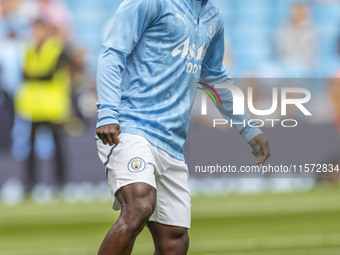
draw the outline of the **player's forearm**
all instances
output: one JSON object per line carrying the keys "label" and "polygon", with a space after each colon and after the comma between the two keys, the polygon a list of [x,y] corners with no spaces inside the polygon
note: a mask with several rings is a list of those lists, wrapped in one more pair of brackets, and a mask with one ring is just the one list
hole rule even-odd
{"label": "player's forearm", "polygon": [[125,61],[127,53],[113,49],[114,48],[103,47],[100,54],[98,62],[97,81],[97,88],[98,102],[97,100],[98,116],[97,127],[110,124],[119,124],[118,117],[119,119],[119,107],[121,99],[121,87],[120,87],[122,79],[123,71],[125,67]]}
{"label": "player's forearm", "polygon": [[229,90],[224,88],[225,89],[218,89],[218,91],[220,95],[222,103],[222,106],[219,106],[218,108],[223,117],[228,120],[230,124],[237,129],[239,133],[243,136],[246,141],[248,142],[253,139],[256,135],[263,133],[260,129],[256,127],[257,123],[256,122],[252,120],[250,113],[249,113],[246,109],[244,114],[242,115],[235,115],[234,112],[233,96]]}
{"label": "player's forearm", "polygon": [[[258,124],[257,122],[252,120],[249,112],[246,112],[246,114],[240,116],[240,120],[237,122],[241,122],[242,124],[235,126],[238,130],[239,132],[247,142],[251,141],[253,138],[262,133],[263,133],[260,128],[257,128]],[[233,120],[235,124],[235,122],[238,120]]]}

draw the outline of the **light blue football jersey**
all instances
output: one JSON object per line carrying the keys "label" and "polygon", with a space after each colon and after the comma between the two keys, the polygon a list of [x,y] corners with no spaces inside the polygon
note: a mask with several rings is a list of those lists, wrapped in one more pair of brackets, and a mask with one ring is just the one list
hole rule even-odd
{"label": "light blue football jersey", "polygon": [[[197,80],[202,79],[210,85],[226,82],[230,83],[231,79],[226,68],[222,64],[224,49],[224,36],[223,19],[220,11],[209,0],[125,0],[120,6],[106,29],[99,58],[97,75],[98,113],[97,127],[109,124],[119,124],[122,132],[143,136],[152,144],[158,147],[177,159],[184,160],[183,146],[188,130],[189,116],[191,107],[198,85]],[[232,98],[225,88],[224,91],[219,91],[224,107],[220,111],[225,118],[237,122],[250,121],[250,114],[233,116]],[[235,126],[247,142],[261,133],[260,129],[239,124]]]}

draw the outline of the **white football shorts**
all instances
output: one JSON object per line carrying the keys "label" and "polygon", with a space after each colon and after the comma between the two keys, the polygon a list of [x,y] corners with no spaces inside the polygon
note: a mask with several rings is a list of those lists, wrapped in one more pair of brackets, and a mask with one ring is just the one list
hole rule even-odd
{"label": "white football shorts", "polygon": [[121,206],[115,195],[118,190],[123,187],[130,184],[139,182],[146,183],[157,189],[157,200],[155,209],[149,221],[157,222],[166,225],[190,228],[191,220],[191,202],[188,179],[189,175],[187,166],[184,161],[179,160],[172,157],[164,151],[149,143],[144,137],[130,134],[120,134],[120,143],[116,146],[104,145],[100,139],[97,140],[98,155],[106,168],[108,181],[113,197],[113,210],[120,210]]}

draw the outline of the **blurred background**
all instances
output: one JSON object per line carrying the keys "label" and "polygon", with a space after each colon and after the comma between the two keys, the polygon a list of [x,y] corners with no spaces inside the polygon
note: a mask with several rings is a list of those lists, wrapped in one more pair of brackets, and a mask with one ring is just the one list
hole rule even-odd
{"label": "blurred background", "polygon": [[[122,1],[118,0],[0,0],[0,254],[95,254],[105,234],[118,215],[110,209],[111,195],[106,182],[104,168],[98,158],[94,139],[96,115],[95,75],[97,58],[105,25]],[[254,103],[260,108],[270,107],[272,87],[285,86],[305,87],[312,92],[312,100],[307,107],[313,114],[313,118],[306,118],[293,109],[288,116],[299,121],[299,127],[290,129],[263,127],[264,131],[271,142],[272,152],[271,164],[310,163],[340,163],[340,81],[340,43],[340,2],[336,0],[211,0],[222,11],[225,21],[225,64],[238,85],[245,89],[250,87],[254,89]],[[190,233],[192,242],[189,254],[270,254],[319,254],[340,255],[340,193],[339,174],[335,173],[320,178],[311,174],[307,178],[271,176],[256,179],[246,175],[233,178],[223,175],[212,176],[191,172],[191,185],[193,197],[193,229]],[[249,147],[234,130],[227,128],[211,129],[211,119],[219,114],[209,105],[209,117],[200,116],[200,100],[196,100],[191,122],[190,134],[186,146],[186,158],[192,161],[198,158],[213,162],[221,158],[232,164],[254,164]],[[134,254],[152,254],[153,246],[147,230],[139,236]]]}

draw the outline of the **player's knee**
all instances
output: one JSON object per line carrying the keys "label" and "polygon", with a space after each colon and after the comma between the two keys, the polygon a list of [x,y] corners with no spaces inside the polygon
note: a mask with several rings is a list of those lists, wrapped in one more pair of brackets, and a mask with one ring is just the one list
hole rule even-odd
{"label": "player's knee", "polygon": [[183,254],[186,254],[189,246],[189,237],[187,231],[185,231],[182,235],[178,236],[178,238],[176,240],[177,246],[180,247],[183,252]]}
{"label": "player's knee", "polygon": [[137,201],[139,202],[128,204],[127,204],[125,209],[122,212],[122,218],[126,226],[128,231],[133,232],[137,231],[144,227],[146,223],[147,223],[153,212],[155,207],[154,204],[149,201]]}
{"label": "player's knee", "polygon": [[165,255],[182,255],[187,254],[188,249],[189,245],[189,237],[187,231],[183,229],[184,230],[179,230],[164,238],[161,241],[157,246],[156,244],[156,253],[154,254]]}
{"label": "player's knee", "polygon": [[140,221],[147,223],[148,220],[151,216],[155,208],[155,205],[150,201],[141,201],[137,204],[134,204],[130,210],[131,211],[133,211],[130,213],[134,213]]}
{"label": "player's knee", "polygon": [[147,223],[155,208],[156,202],[156,190],[148,185],[140,183],[127,186],[117,193],[117,197],[120,202],[122,206],[121,214],[120,218],[120,222],[128,232],[134,233],[140,231],[145,225]]}

